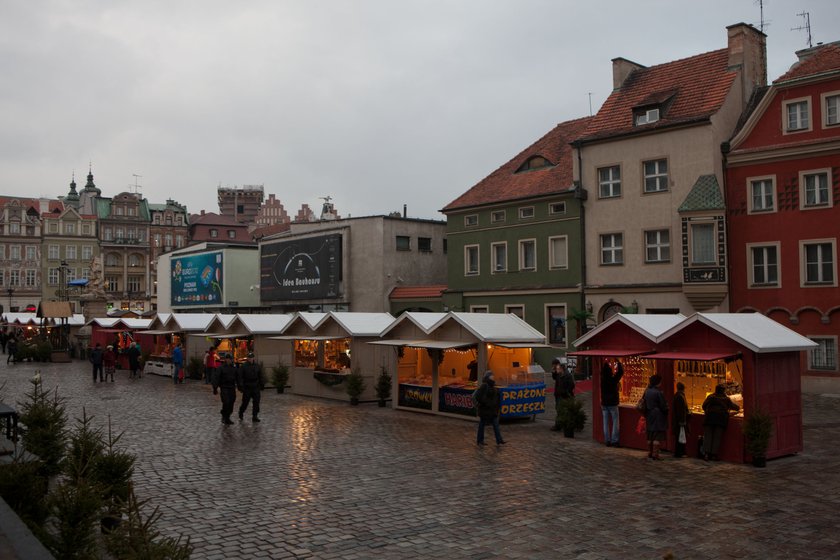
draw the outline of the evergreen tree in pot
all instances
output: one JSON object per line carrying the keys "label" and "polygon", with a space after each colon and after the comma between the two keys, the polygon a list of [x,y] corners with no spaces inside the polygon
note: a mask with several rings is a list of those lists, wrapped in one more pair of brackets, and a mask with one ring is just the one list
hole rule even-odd
{"label": "evergreen tree in pot", "polygon": [[561,399],[557,408],[556,423],[557,427],[563,430],[565,437],[573,438],[575,432],[582,432],[587,418],[586,413],[583,409],[583,404],[578,398]]}
{"label": "evergreen tree in pot", "polygon": [[359,405],[359,399],[366,387],[364,380],[358,368],[356,368],[346,377],[346,390],[352,405]]}
{"label": "evergreen tree in pot", "polygon": [[283,363],[279,363],[278,365],[272,367],[272,382],[276,389],[277,393],[284,393],[284,389],[288,383],[289,375],[289,367]]}
{"label": "evergreen tree in pot", "polygon": [[386,401],[391,395],[391,377],[386,368],[382,365],[380,374],[377,379],[377,383],[375,389],[379,407],[386,407]]}
{"label": "evergreen tree in pot", "polygon": [[773,418],[766,412],[760,409],[756,409],[750,415],[746,417],[743,426],[743,434],[745,438],[745,449],[752,459],[752,464],[757,467],[766,467],[766,455],[773,428]]}

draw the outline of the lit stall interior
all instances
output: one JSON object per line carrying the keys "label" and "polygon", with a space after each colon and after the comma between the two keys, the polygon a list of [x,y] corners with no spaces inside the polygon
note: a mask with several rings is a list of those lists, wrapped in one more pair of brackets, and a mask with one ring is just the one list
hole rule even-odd
{"label": "lit stall interior", "polygon": [[617,359],[622,365],[624,373],[620,382],[619,395],[619,406],[635,406],[644,393],[648,386],[650,377],[656,373],[656,362],[643,356],[630,356]]}
{"label": "lit stall interior", "polygon": [[350,343],[350,338],[341,338],[331,339],[295,339],[294,344],[294,366],[333,373],[349,373],[352,367]]}
{"label": "lit stall interior", "polygon": [[[532,363],[532,349],[523,347],[509,347],[491,344],[487,344],[488,358],[488,369],[493,371],[496,385],[500,387],[526,385],[544,381],[544,372],[541,368],[537,372],[530,367]],[[479,370],[479,381],[484,372]]]}
{"label": "lit stall interior", "polygon": [[702,413],[702,405],[706,397],[714,392],[717,385],[722,384],[727,395],[741,409],[735,416],[743,416],[743,365],[740,356],[712,361],[688,360],[677,360],[673,362],[675,382],[682,382],[685,386],[685,393],[688,406],[692,413]]}
{"label": "lit stall interior", "polygon": [[253,337],[234,338],[226,337],[221,339],[216,347],[217,355],[224,357],[228,355],[232,355],[235,363],[244,363],[249,353],[253,351]]}
{"label": "lit stall interior", "polygon": [[428,410],[432,410],[432,389],[433,365],[432,356],[427,349],[407,346],[399,348],[397,372],[398,390],[398,406]]}

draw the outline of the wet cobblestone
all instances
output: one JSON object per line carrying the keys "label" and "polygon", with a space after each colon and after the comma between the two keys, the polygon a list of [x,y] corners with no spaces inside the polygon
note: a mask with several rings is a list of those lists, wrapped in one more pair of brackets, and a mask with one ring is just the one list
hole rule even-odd
{"label": "wet cobblestone", "polygon": [[549,416],[501,426],[507,445],[475,447],[475,423],[381,408],[264,392],[260,425],[247,420],[225,428],[220,422],[219,403],[207,385],[194,381],[177,387],[161,376],[131,381],[119,370],[116,383],[91,383],[87,363],[5,365],[0,360],[0,383],[6,380],[5,401],[19,401],[36,369],[41,372],[46,389],[58,386],[72,418],[80,416],[83,408],[104,425],[110,415],[115,429],[125,431],[122,443],[138,456],[135,478],[137,494],[160,508],[163,534],[190,536],[196,559],[312,559],[418,558],[515,559],[552,558],[660,558],[669,551],[677,558],[826,558],[838,555],[840,536],[835,527],[840,506],[840,460],[836,443],[840,434],[840,394],[804,394],[805,453],[769,462],[767,468],[683,459],[648,462],[641,451],[605,448],[592,441],[589,426],[573,441],[549,430]]}

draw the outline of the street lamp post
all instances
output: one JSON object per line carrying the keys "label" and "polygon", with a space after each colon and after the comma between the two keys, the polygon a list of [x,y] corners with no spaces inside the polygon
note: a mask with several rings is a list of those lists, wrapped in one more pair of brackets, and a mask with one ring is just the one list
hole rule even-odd
{"label": "street lamp post", "polygon": [[60,264],[60,282],[58,295],[59,297],[59,301],[67,301],[67,287],[66,285],[67,281],[66,279],[68,266],[66,261],[62,260]]}
{"label": "street lamp post", "polygon": [[9,312],[11,312],[12,308],[12,298],[14,291],[15,290],[11,287],[7,288],[7,292],[9,299]]}

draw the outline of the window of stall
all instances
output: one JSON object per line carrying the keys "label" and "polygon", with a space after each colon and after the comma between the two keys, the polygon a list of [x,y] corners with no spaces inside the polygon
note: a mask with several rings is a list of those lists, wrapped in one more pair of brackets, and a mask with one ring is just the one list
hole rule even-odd
{"label": "window of stall", "polygon": [[[524,384],[544,381],[542,373],[537,376],[529,372],[529,367],[531,363],[531,348],[511,348],[497,345],[487,344],[489,370],[493,371],[496,385],[501,386]],[[484,372],[480,370],[479,375],[479,380]]]}
{"label": "window of stall", "polygon": [[430,355],[425,348],[401,347],[399,351],[399,357],[397,370],[398,390],[398,405],[411,408],[432,410],[432,381],[433,363]]}
{"label": "window of stall", "polygon": [[439,387],[447,386],[458,387],[470,385],[475,385],[475,382],[480,379],[483,373],[477,363],[475,346],[467,348],[458,348],[444,350],[442,355],[442,359],[438,369],[439,373]]}
{"label": "window of stall", "polygon": [[351,369],[350,338],[344,338],[342,339],[332,339],[323,341],[324,347],[324,369],[328,371],[333,371],[337,372]]}
{"label": "window of stall", "polygon": [[622,365],[624,373],[620,382],[619,399],[619,405],[630,405],[635,406],[644,393],[649,384],[650,377],[656,373],[655,361],[639,356],[620,357],[618,360]]}
{"label": "window of stall", "polygon": [[294,341],[294,363],[295,367],[314,368],[318,366],[318,356],[320,348],[317,340],[301,339]]}
{"label": "window of stall", "polygon": [[682,382],[685,386],[685,393],[688,406],[692,412],[703,414],[702,405],[706,397],[714,392],[718,384],[724,385],[726,393],[734,403],[738,405],[743,412],[743,398],[742,394],[743,380],[743,373],[742,360],[736,357],[711,361],[695,360],[674,360],[675,382]]}

